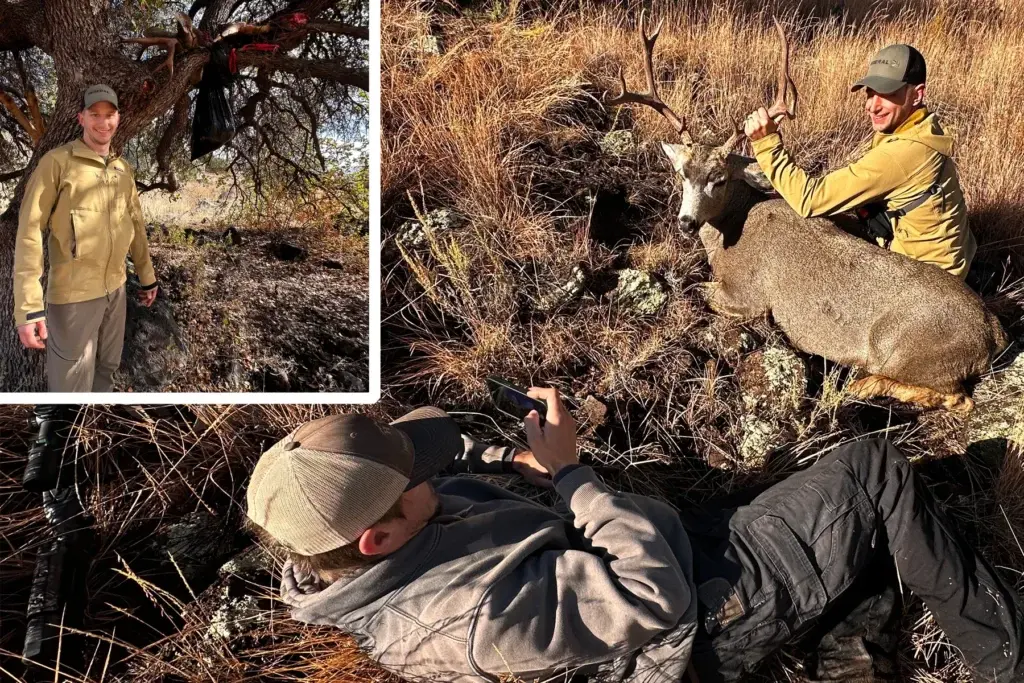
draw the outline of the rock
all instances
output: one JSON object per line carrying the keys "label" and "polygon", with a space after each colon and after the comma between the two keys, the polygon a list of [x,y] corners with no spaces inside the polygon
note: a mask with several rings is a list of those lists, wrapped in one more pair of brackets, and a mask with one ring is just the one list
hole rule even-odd
{"label": "rock", "polygon": [[153,542],[164,551],[165,557],[172,558],[183,576],[193,590],[200,590],[203,579],[224,561],[224,556],[232,551],[234,540],[234,534],[225,528],[223,519],[215,517],[204,510],[200,510],[188,514],[179,521],[167,527],[162,539]]}
{"label": "rock", "polygon": [[584,269],[578,265],[572,269],[566,282],[552,290],[545,293],[538,302],[537,309],[542,312],[550,312],[576,300],[583,294],[586,277]]}
{"label": "rock", "polygon": [[144,307],[138,302],[139,280],[132,274],[126,284],[126,320],[125,341],[117,379],[135,391],[159,391],[178,375],[188,354],[183,335],[175,319],[171,302],[164,292],[158,292],[157,298],[150,307]]}
{"label": "rock", "polygon": [[269,246],[270,253],[278,260],[287,261],[305,260],[309,252],[305,248],[288,241],[282,240],[273,242]]}
{"label": "rock", "polygon": [[345,270],[345,265],[339,260],[331,258],[327,258],[322,262],[322,266],[329,269],[340,270]]}
{"label": "rock", "polygon": [[798,413],[807,389],[807,371],[803,361],[795,352],[788,347],[780,345],[770,345],[743,358],[737,373],[739,379],[744,407],[747,412],[766,413],[771,416],[785,419],[793,417]]}
{"label": "rock", "polygon": [[609,155],[618,157],[635,155],[638,148],[634,133],[630,130],[615,130],[607,133],[599,142],[599,146],[604,153]]}
{"label": "rock", "polygon": [[438,233],[449,232],[462,226],[465,222],[464,218],[448,208],[441,208],[429,212],[423,217],[423,221],[407,221],[399,227],[396,239],[401,245],[407,248],[423,247],[426,243],[428,235],[434,235]]}
{"label": "rock", "polygon": [[589,424],[600,425],[606,422],[608,414],[608,406],[591,394],[584,399],[582,406],[583,413],[586,420]]}
{"label": "rock", "polygon": [[414,39],[409,46],[412,50],[422,55],[429,56],[441,56],[444,52],[444,42],[442,36],[430,34],[425,34]]}
{"label": "rock", "polygon": [[656,313],[667,302],[668,296],[664,288],[650,273],[634,269],[625,269],[618,272],[618,283],[612,295],[619,306],[627,308],[641,315],[647,315]]}
{"label": "rock", "polygon": [[802,359],[790,347],[776,344],[749,354],[740,361],[737,372],[744,412],[739,421],[741,435],[738,450],[743,467],[751,469],[762,469],[769,454],[790,440],[799,426],[800,412],[807,389],[807,369]]}
{"label": "rock", "polygon": [[228,579],[232,576],[247,580],[254,581],[262,574],[275,574],[275,560],[261,545],[252,545],[223,564],[218,570],[218,575],[223,579]]}
{"label": "rock", "polygon": [[777,420],[764,419],[754,414],[746,414],[741,416],[740,421],[741,439],[739,447],[739,455],[744,467],[750,469],[759,469],[763,467],[769,454],[785,443],[784,431]]}
{"label": "rock", "polygon": [[229,588],[225,586],[221,592],[221,598],[211,616],[209,625],[206,631],[206,639],[213,641],[218,641],[226,643],[252,630],[268,619],[264,611],[260,608],[258,598],[252,595],[245,595],[233,597]]}
{"label": "rock", "polygon": [[1012,444],[1024,449],[1024,358],[1019,342],[1015,350],[1018,354],[1009,364],[979,382],[972,395],[977,405],[969,416],[966,426],[967,443],[972,450],[1001,457],[1007,445]]}

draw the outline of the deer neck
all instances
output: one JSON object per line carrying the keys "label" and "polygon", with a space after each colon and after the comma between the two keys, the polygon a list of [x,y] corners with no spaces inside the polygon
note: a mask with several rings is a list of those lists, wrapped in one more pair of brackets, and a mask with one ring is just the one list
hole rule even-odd
{"label": "deer neck", "polygon": [[707,222],[722,236],[716,247],[728,248],[737,242],[741,236],[743,227],[753,206],[764,200],[767,196],[749,185],[741,179],[731,179],[728,187],[729,193],[725,211]]}

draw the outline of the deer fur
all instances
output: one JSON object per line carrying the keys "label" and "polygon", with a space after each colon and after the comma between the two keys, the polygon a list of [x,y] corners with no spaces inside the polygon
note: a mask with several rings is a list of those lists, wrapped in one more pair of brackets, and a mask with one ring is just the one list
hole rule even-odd
{"label": "deer fur", "polygon": [[695,143],[683,145],[662,143],[663,148],[682,182],[682,202],[678,217],[681,225],[697,228],[715,278],[709,304],[716,312],[744,319],[770,315],[797,349],[870,372],[850,388],[855,396],[884,395],[930,407],[969,411],[974,403],[966,396],[965,382],[989,370],[992,359],[1007,347],[1008,339],[999,321],[984,305],[980,297],[955,276],[939,268],[881,248],[844,231],[828,219],[799,217],[782,199],[767,199],[764,193],[771,186],[749,158]]}

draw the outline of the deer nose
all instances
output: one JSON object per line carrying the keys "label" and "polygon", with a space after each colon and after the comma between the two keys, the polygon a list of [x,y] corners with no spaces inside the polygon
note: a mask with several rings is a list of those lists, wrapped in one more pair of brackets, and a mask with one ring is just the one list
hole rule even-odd
{"label": "deer nose", "polygon": [[697,222],[693,217],[687,216],[681,216],[678,218],[680,227],[689,232],[695,231],[698,227]]}

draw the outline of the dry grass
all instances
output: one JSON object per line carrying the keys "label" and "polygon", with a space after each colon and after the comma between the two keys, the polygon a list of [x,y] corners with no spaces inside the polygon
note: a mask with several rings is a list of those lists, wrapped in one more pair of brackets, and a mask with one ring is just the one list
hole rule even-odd
{"label": "dry grass", "polygon": [[[599,102],[622,64],[628,83],[644,82],[635,24],[640,7],[592,3],[481,3],[455,10],[447,4],[393,0],[383,3],[382,104],[383,117],[382,202],[386,391],[403,401],[432,402],[491,414],[482,383],[487,374],[501,375],[519,384],[556,383],[578,408],[592,395],[609,407],[608,419],[587,430],[586,454],[624,488],[667,498],[682,507],[805,466],[836,444],[859,436],[886,434],[917,460],[961,529],[1019,582],[1024,556],[1014,535],[1024,538],[1019,463],[1013,456],[1001,464],[979,445],[980,420],[851,403],[842,392],[849,375],[820,359],[805,357],[810,381],[781,443],[763,468],[744,467],[738,454],[743,434],[742,361],[754,349],[785,343],[769,323],[740,324],[711,315],[703,302],[702,283],[710,278],[699,243],[673,229],[677,204],[671,174],[655,143],[674,135],[659,115],[648,109],[606,110]],[[772,99],[778,46],[770,17],[782,18],[794,39],[792,72],[800,93],[800,116],[782,127],[788,147],[805,167],[820,172],[849,162],[870,136],[860,97],[848,91],[872,52],[891,42],[911,42],[927,56],[930,74],[927,100],[957,139],[956,156],[980,250],[979,258],[1005,269],[1005,284],[990,302],[1020,339],[1024,230],[1019,197],[1024,196],[1024,84],[1013,75],[1024,69],[1024,11],[1015,2],[844,2],[845,16],[832,10],[839,3],[791,0],[716,3],[693,0],[682,3],[655,3],[650,12],[665,21],[655,61],[662,94],[702,142],[722,142],[734,120]],[[908,679],[958,681],[965,673],[918,602],[909,604],[902,655]],[[657,314],[642,315],[610,297],[619,270],[630,266],[655,274],[669,296]],[[1024,422],[1019,393],[997,375],[980,390],[979,416],[1005,407],[1000,416]],[[453,227],[427,227],[420,242],[409,241],[406,222],[443,207],[465,219]],[[603,137],[612,130],[632,130],[636,148],[616,155],[602,150]],[[800,678],[799,662],[784,654],[767,666],[766,678]],[[581,295],[563,303],[549,301],[579,267],[585,273]],[[490,434],[515,435],[514,427],[499,419]],[[734,465],[731,472],[709,471],[707,463]],[[952,455],[950,465],[925,462]]]}

